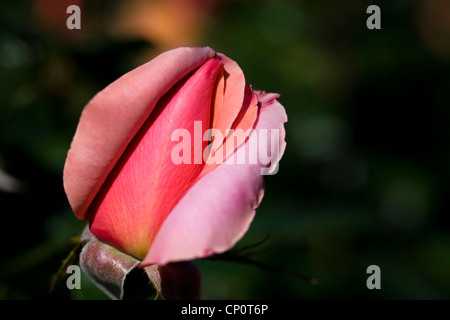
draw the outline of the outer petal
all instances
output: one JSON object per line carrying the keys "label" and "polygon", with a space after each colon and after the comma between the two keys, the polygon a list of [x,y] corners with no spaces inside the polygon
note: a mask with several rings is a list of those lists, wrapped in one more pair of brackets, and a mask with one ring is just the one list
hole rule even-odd
{"label": "outer petal", "polygon": [[84,109],[66,160],[63,177],[65,190],[75,215],[80,219],[85,219],[85,212],[128,144],[149,116],[158,101],[174,84],[201,65],[216,53],[211,49],[206,47],[204,48],[178,48],[164,53],[147,63],[124,75],[95,96]]}
{"label": "outer petal", "polygon": [[[162,265],[171,262],[194,259],[225,251],[232,247],[247,231],[263,195],[264,181],[261,171],[263,164],[249,164],[230,164],[226,163],[218,166],[212,171],[201,178],[188,192],[173,210],[163,224],[141,266],[156,264]],[[270,102],[262,105],[255,129],[255,134],[260,129],[280,129],[279,141],[280,153],[276,155],[274,161],[279,160],[285,148],[285,133],[283,124],[288,120],[283,106],[274,99]],[[248,148],[251,141],[251,136],[246,144],[241,146],[237,151],[243,148]]]}

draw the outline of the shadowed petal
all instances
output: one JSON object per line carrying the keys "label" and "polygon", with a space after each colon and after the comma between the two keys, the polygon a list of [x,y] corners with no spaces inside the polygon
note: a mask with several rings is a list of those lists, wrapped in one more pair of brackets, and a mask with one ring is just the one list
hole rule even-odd
{"label": "shadowed petal", "polygon": [[[221,129],[224,139],[221,141],[214,141],[207,162],[204,167],[201,176],[206,174],[215,168],[218,164],[222,163],[244,143],[250,134],[254,126],[257,119],[259,108],[257,95],[252,90],[250,85],[245,85],[245,92],[243,104],[231,127],[226,130]],[[232,129],[228,132],[226,131]]]}
{"label": "shadowed petal", "polygon": [[[217,53],[218,57],[223,61],[224,65],[223,79],[219,81],[218,86],[217,99],[212,112],[213,114],[212,127],[222,131],[223,135],[227,129],[232,128],[232,125],[240,111],[244,101],[244,93],[246,88],[244,75],[241,69],[237,63],[223,54]],[[221,92],[223,96],[221,98]]]}

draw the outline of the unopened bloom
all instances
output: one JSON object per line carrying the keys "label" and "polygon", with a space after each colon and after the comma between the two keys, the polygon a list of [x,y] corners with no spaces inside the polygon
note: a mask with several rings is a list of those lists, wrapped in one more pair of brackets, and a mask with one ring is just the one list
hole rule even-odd
{"label": "unopened bloom", "polygon": [[[285,149],[285,137],[284,124],[287,120],[284,108],[277,100],[278,95],[252,90],[236,62],[208,47],[175,49],[162,54],[118,79],[96,95],[83,110],[64,168],[64,188],[76,217],[89,222],[90,231],[97,239],[138,260],[140,267],[192,260],[230,249],[247,231],[263,195],[264,179],[260,168],[276,165]],[[225,160],[242,151],[251,159],[252,143],[260,144],[265,138],[267,145],[277,145],[277,152],[269,155],[270,164],[265,161],[226,162],[208,161],[203,158],[221,156]],[[203,139],[192,141],[189,149],[178,150],[180,142],[173,139],[173,134],[177,129],[194,136],[200,134]],[[249,133],[231,148],[226,146],[223,139],[237,131]],[[184,157],[192,157],[191,161],[173,161],[174,153]],[[210,137],[204,132],[214,128],[221,136]],[[277,131],[276,142],[266,134],[271,131]],[[256,140],[251,137],[261,132],[266,132]],[[196,132],[196,124],[201,124],[201,132]],[[199,160],[195,158],[199,154],[203,157]]]}

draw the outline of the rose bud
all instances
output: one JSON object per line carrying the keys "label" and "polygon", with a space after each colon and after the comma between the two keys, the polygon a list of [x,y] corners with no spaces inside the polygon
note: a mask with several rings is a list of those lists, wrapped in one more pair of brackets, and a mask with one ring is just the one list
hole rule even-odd
{"label": "rose bud", "polygon": [[[285,149],[285,135],[284,124],[287,120],[285,109],[277,100],[278,95],[253,90],[246,82],[242,71],[233,60],[207,47],[179,48],[164,53],[121,77],[96,95],[84,108],[66,160],[63,177],[66,194],[76,217],[89,222],[89,242],[98,241],[89,250],[98,250],[100,243],[130,257],[131,261],[122,278],[134,267],[160,266],[187,261],[227,251],[246,233],[263,196],[264,186],[264,174],[273,174]],[[81,265],[99,282],[107,276],[93,275],[95,262],[85,260],[97,256],[91,252],[81,256]],[[115,259],[108,253],[102,263]],[[182,273],[184,268],[170,268],[172,275],[175,269]]]}

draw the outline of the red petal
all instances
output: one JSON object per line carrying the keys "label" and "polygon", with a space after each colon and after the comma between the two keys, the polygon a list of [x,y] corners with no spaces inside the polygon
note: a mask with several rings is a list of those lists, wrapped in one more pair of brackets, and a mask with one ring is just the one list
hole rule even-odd
{"label": "red petal", "polygon": [[95,96],[84,109],[66,160],[63,177],[65,190],[75,215],[80,219],[86,219],[86,211],[110,172],[115,165],[129,143],[149,116],[162,96],[176,83],[201,65],[215,54],[211,48],[178,48],[164,53],[146,64],[135,69],[117,80]]}
{"label": "red petal", "polygon": [[[202,140],[203,132],[209,128],[211,100],[216,79],[223,66],[219,59],[210,59],[185,81],[178,84],[162,99],[152,114],[132,141],[117,164],[113,169],[88,210],[91,231],[102,241],[138,258],[144,257],[161,225],[174,206],[197,179],[204,165],[202,159],[196,164],[194,158],[196,150],[201,151],[206,147],[207,141],[199,146],[195,146],[196,136]],[[177,129],[187,130],[194,141],[189,144],[192,157],[189,164],[175,164],[172,158],[172,151],[179,142],[171,140],[172,133]],[[194,121],[203,128],[199,133],[194,131]]]}

